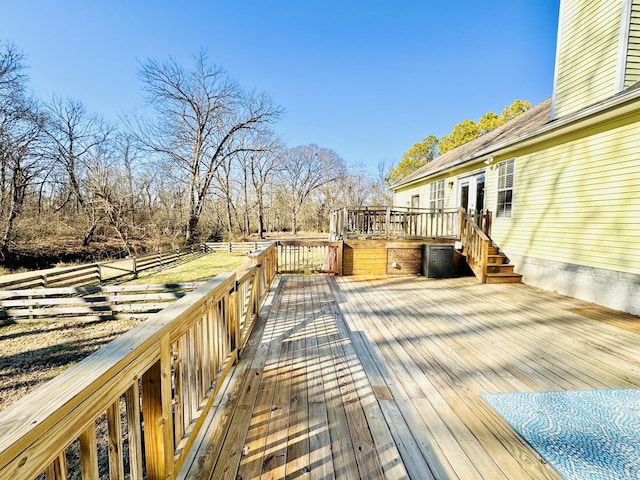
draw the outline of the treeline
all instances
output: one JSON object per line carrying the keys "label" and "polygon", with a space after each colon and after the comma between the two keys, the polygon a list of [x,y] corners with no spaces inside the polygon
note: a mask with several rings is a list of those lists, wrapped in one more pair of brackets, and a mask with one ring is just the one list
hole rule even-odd
{"label": "treeline", "polygon": [[31,242],[59,243],[68,239],[88,245],[102,237],[117,238],[125,250],[131,253],[141,244],[159,246],[210,239],[231,240],[272,231],[325,230],[330,209],[340,206],[389,202],[382,180],[369,176],[362,168],[349,167],[336,151],[316,145],[288,147],[274,130],[284,111],[263,93],[245,90],[221,68],[211,64],[202,52],[187,69],[173,61],[148,60],[140,65],[139,74],[148,108],[124,118],[116,125],[108,123],[98,114],[89,112],[80,100],[66,98],[40,99],[30,92],[23,54],[12,44],[0,44],[0,252],[4,258],[21,245]]}
{"label": "treeline", "polygon": [[404,153],[401,161],[390,170],[388,179],[390,183],[395,183],[424,165],[441,155],[505,124],[531,108],[531,103],[521,100],[516,100],[509,106],[505,107],[500,115],[494,112],[489,112],[485,114],[476,122],[472,120],[465,120],[454,126],[451,133],[440,138],[430,135],[423,140],[416,143]]}

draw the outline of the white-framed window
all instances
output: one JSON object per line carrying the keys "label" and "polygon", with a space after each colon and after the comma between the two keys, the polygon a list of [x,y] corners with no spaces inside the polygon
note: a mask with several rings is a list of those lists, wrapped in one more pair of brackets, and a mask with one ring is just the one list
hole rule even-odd
{"label": "white-framed window", "polygon": [[418,194],[416,195],[412,195],[411,200],[411,208],[419,208],[420,204],[420,195]]}
{"label": "white-framed window", "polygon": [[445,181],[443,179],[431,183],[430,188],[430,208],[435,210],[444,208],[444,187]]}
{"label": "white-framed window", "polygon": [[498,183],[497,196],[496,217],[501,218],[510,218],[512,215],[513,204],[515,169],[515,159],[510,159],[498,164]]}

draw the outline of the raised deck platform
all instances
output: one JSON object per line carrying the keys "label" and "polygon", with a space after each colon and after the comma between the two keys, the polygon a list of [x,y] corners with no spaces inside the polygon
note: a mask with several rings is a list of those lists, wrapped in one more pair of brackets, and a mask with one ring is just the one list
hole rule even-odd
{"label": "raised deck platform", "polygon": [[215,479],[300,478],[524,479],[561,478],[478,396],[485,392],[564,390],[640,386],[637,318],[520,285],[482,285],[473,278],[432,280],[421,277],[371,277],[279,276],[273,293],[232,377],[218,399],[192,455],[181,472],[181,478]]}

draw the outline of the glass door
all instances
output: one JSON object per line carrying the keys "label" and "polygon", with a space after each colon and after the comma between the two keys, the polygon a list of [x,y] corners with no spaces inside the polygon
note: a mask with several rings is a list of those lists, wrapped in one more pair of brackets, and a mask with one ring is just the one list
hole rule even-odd
{"label": "glass door", "polygon": [[458,185],[459,185],[458,198],[459,200],[458,205],[463,208],[468,212],[475,211],[479,211],[484,209],[485,183],[485,174],[483,172],[460,179]]}

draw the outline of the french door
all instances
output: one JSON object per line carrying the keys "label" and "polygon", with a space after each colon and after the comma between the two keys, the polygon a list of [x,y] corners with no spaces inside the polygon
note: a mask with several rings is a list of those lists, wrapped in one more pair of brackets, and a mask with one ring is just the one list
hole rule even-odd
{"label": "french door", "polygon": [[458,182],[458,205],[463,208],[468,212],[473,211],[479,211],[484,209],[485,183],[485,174],[484,172],[461,178]]}

